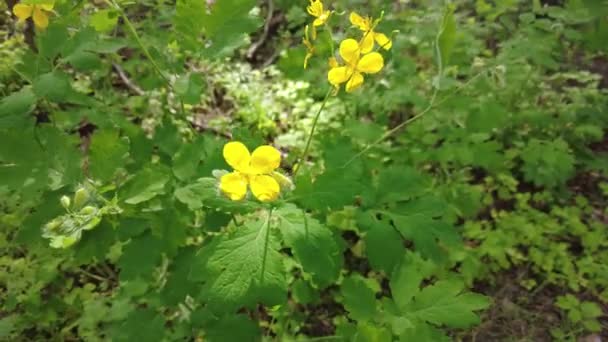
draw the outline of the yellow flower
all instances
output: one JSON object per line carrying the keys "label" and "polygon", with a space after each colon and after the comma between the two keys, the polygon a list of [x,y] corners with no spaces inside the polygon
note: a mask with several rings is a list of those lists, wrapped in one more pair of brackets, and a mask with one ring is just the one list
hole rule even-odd
{"label": "yellow flower", "polygon": [[341,42],[339,49],[339,53],[346,65],[344,66],[337,65],[336,60],[330,60],[330,69],[328,73],[328,81],[338,89],[342,83],[346,82],[346,91],[351,92],[363,84],[364,80],[363,73],[372,74],[379,72],[384,67],[384,60],[381,54],[373,52],[362,55],[362,48],[356,40],[352,39],[347,39]]}
{"label": "yellow flower", "polygon": [[361,47],[362,53],[366,53],[371,51],[373,49],[374,41],[380,46],[386,50],[389,50],[392,46],[392,42],[385,34],[376,32],[374,30],[376,23],[369,17],[364,18],[355,12],[350,13],[350,20],[353,25],[357,26],[360,30],[364,32],[364,36],[361,43]]}
{"label": "yellow flower", "polygon": [[220,190],[232,200],[236,201],[241,200],[246,196],[248,187],[256,198],[264,202],[272,201],[278,198],[281,190],[274,171],[280,166],[281,158],[280,152],[272,146],[264,145],[256,148],[252,154],[242,142],[234,141],[226,144],[223,149],[223,155],[226,161],[235,171],[224,175],[220,180]]}
{"label": "yellow flower", "polygon": [[321,0],[310,0],[310,5],[306,7],[309,14],[315,17],[315,20],[313,21],[312,34],[312,40],[316,40],[317,35],[316,31],[316,27],[324,25],[327,21],[331,15],[331,11],[324,9],[324,6]]}
{"label": "yellow flower", "polygon": [[307,8],[308,13],[316,18],[313,22],[313,26],[320,26],[324,24],[328,19],[331,13],[332,12],[328,10],[324,10],[323,3],[319,0],[309,0],[310,4]]}
{"label": "yellow flower", "polygon": [[13,12],[20,21],[25,21],[32,16],[35,26],[41,29],[45,29],[48,25],[49,22],[48,17],[54,6],[53,2],[47,2],[49,3],[33,5],[27,4],[16,4],[13,8]]}
{"label": "yellow flower", "polygon": [[306,69],[308,64],[309,59],[314,55],[315,50],[314,46],[310,40],[309,37],[309,27],[310,26],[306,25],[305,30],[305,35],[303,39],[303,43],[306,47],[307,51],[304,61],[304,69]]}

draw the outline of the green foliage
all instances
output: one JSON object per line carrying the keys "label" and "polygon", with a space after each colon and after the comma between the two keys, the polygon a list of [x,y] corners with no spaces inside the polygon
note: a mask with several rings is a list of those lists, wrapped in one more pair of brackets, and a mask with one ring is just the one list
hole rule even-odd
{"label": "green foliage", "polygon": [[[592,1],[563,1],[563,6],[521,1],[462,1],[457,4],[375,1],[367,5],[345,0],[324,3],[332,11],[327,24],[317,27],[316,49],[307,70],[302,70],[304,28],[312,23],[305,4],[291,1],[171,1],[56,2],[47,28],[32,30],[8,17],[0,21],[0,226],[0,304],[0,340],[231,341],[334,339],[348,341],[437,341],[477,339],[535,340],[534,336],[484,336],[494,316],[482,313],[503,306],[499,280],[508,278],[509,300],[529,310],[547,309],[512,320],[553,315],[541,329],[560,341],[602,331],[608,299],[607,163],[606,134],[608,118],[605,6]],[[331,95],[325,56],[339,49],[333,39],[362,34],[347,21],[351,10],[380,19],[374,29],[391,37],[394,46],[385,55],[382,73],[365,75],[365,85],[355,93]],[[272,145],[279,149],[283,160],[276,175],[282,190],[280,199],[266,204],[251,197],[234,202],[222,193],[219,183],[229,168],[223,156],[224,143],[237,140],[249,146]],[[304,152],[313,127],[310,151]]]}

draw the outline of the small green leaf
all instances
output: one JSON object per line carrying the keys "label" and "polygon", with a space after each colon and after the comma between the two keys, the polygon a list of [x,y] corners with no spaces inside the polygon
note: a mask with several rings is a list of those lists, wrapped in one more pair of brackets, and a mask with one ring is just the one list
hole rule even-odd
{"label": "small green leaf", "polygon": [[358,321],[366,321],[370,320],[375,316],[377,311],[376,306],[376,299],[374,291],[366,283],[362,277],[358,276],[351,276],[344,279],[341,286],[341,291],[343,298],[344,296],[343,302],[346,309],[349,313],[349,316]]}
{"label": "small green leaf", "polygon": [[184,181],[189,179],[195,175],[201,159],[204,153],[205,140],[202,136],[198,136],[193,142],[183,144],[173,158],[173,172],[176,177],[181,180]]}
{"label": "small green leaf", "polygon": [[149,200],[161,194],[165,194],[165,185],[169,182],[170,178],[168,172],[164,167],[157,166],[155,167],[149,167],[144,169],[135,175],[125,186],[123,191],[120,195],[120,198],[124,199],[124,203],[135,205]]}
{"label": "small green leaf", "polygon": [[112,30],[116,25],[118,21],[118,14],[115,10],[105,9],[104,10],[100,10],[90,16],[90,24],[94,27],[96,31],[101,32],[106,32]]}

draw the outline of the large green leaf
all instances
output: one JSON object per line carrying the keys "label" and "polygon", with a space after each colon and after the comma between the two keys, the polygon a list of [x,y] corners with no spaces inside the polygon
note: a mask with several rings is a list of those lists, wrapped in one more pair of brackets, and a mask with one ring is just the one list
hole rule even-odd
{"label": "large green leaf", "polygon": [[464,283],[456,279],[450,279],[448,280],[441,280],[430,286],[425,287],[408,305],[404,307],[403,312],[406,316],[414,319],[418,319],[432,323],[436,325],[444,325],[453,328],[464,328],[479,323],[479,317],[474,312],[487,308],[490,303],[487,297],[477,294],[464,292]]}
{"label": "large green leaf", "polygon": [[327,286],[336,280],[342,267],[343,260],[341,251],[330,229],[323,225],[315,219],[310,217],[303,211],[292,205],[288,205],[276,211],[276,215],[280,217],[279,229],[286,245],[291,248],[295,257],[302,266],[303,270],[311,275],[315,283],[322,287]]}
{"label": "large green leaf", "polygon": [[205,300],[213,310],[227,312],[233,311],[239,307],[250,305],[260,302],[269,305],[282,303],[286,298],[286,270],[280,252],[280,241],[277,233],[270,228],[267,218],[247,220],[243,225],[212,239],[209,244],[202,246],[196,257],[196,261],[191,272],[191,279],[204,283],[201,299]]}
{"label": "large green leaf", "polygon": [[89,151],[89,170],[90,174],[94,179],[98,179],[105,182],[112,179],[116,170],[124,164],[126,155],[129,149],[128,141],[120,137],[118,132],[113,130],[102,130],[92,136]]}

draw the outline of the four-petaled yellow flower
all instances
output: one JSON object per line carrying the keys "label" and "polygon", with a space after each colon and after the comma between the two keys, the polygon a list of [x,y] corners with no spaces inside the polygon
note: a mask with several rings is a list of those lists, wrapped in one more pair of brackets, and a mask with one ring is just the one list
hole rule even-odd
{"label": "four-petaled yellow flower", "polygon": [[331,11],[324,9],[324,6],[321,0],[310,0],[310,4],[307,8],[308,13],[316,18],[313,22],[313,26],[320,26],[324,24],[328,19],[331,13]]}
{"label": "four-petaled yellow flower", "polygon": [[248,187],[256,198],[263,202],[273,201],[278,198],[281,190],[279,183],[275,177],[275,170],[280,166],[281,160],[280,152],[272,146],[264,145],[256,148],[252,155],[243,143],[235,141],[226,144],[223,149],[223,155],[226,161],[234,170],[233,172],[223,175],[220,180],[220,190],[232,200],[236,201],[241,200],[246,196]]}
{"label": "four-petaled yellow flower", "polygon": [[381,54],[377,52],[373,52],[362,55],[362,48],[356,40],[352,39],[347,39],[341,42],[339,50],[340,55],[346,65],[342,66],[337,65],[333,59],[330,63],[331,68],[328,74],[328,81],[338,89],[342,83],[346,82],[346,91],[351,92],[363,84],[364,80],[363,73],[372,74],[379,72],[384,67],[384,60]]}
{"label": "four-petaled yellow flower", "polygon": [[369,17],[362,17],[355,12],[350,13],[350,20],[353,25],[357,26],[360,30],[364,32],[364,36],[361,43],[361,49],[362,53],[367,53],[372,50],[374,45],[374,41],[380,46],[386,50],[389,50],[392,46],[392,42],[385,34],[376,32],[374,30],[376,23]]}
{"label": "four-petaled yellow flower", "polygon": [[310,0],[310,5],[306,7],[309,14],[315,17],[315,20],[313,21],[312,34],[312,39],[316,41],[316,27],[321,26],[325,24],[329,18],[331,14],[331,10],[325,10],[323,4],[321,0]]}
{"label": "four-petaled yellow flower", "polygon": [[25,21],[32,16],[35,26],[41,29],[45,29],[48,25],[49,22],[48,17],[54,6],[53,2],[49,2],[42,4],[16,4],[13,8],[13,12],[20,21]]}

